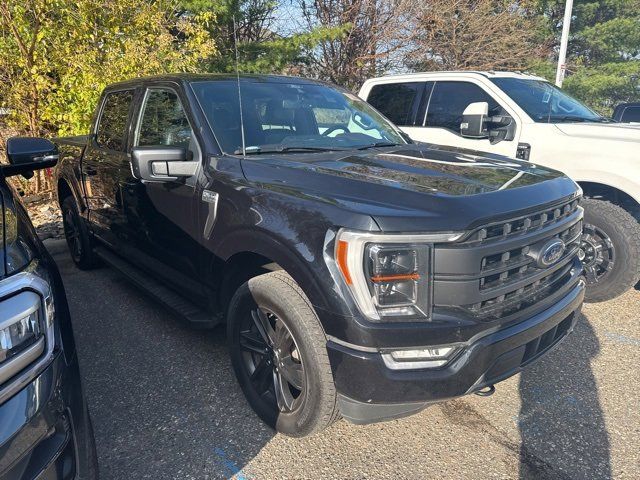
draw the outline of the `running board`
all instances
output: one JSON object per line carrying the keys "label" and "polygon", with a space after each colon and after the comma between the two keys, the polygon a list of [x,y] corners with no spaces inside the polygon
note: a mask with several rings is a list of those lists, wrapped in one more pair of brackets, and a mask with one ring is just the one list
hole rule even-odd
{"label": "running board", "polygon": [[152,278],[139,269],[117,255],[111,252],[106,247],[98,246],[95,250],[96,255],[107,264],[121,273],[130,281],[164,306],[180,317],[186,320],[193,326],[197,328],[212,328],[223,322],[220,316],[212,315],[177,293]]}

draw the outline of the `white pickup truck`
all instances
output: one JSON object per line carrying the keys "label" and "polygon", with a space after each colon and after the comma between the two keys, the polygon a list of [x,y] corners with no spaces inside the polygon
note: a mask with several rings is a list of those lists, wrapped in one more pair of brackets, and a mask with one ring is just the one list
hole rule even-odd
{"label": "white pickup truck", "polygon": [[518,158],[563,171],[574,179],[584,191],[585,222],[581,254],[588,283],[587,300],[594,302],[615,298],[640,281],[640,129],[640,125],[620,124],[599,115],[542,78],[522,73],[461,71],[422,73],[390,76],[366,80],[358,95],[383,113],[416,141],[466,148]]}

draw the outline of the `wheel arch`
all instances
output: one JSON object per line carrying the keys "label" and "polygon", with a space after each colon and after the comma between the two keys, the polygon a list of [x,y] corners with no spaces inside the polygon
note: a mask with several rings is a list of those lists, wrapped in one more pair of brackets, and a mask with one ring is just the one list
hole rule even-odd
{"label": "wheel arch", "polygon": [[68,182],[63,178],[59,178],[57,184],[57,188],[58,202],[61,207],[64,200],[69,196],[73,196],[73,192]]}
{"label": "wheel arch", "polygon": [[72,196],[75,200],[78,210],[82,216],[86,215],[87,210],[82,193],[80,193],[79,186],[74,180],[70,179],[67,175],[59,174],[57,178],[57,184],[56,182],[58,203],[61,208],[64,200],[70,196]]}
{"label": "wheel arch", "polygon": [[289,274],[304,292],[312,304],[324,308],[326,303],[321,284],[320,278],[314,270],[316,264],[305,259],[302,253],[295,249],[288,247],[286,242],[267,232],[252,230],[244,230],[227,236],[225,240],[217,250],[217,264],[214,269],[222,268],[223,274],[218,276],[219,288],[218,300],[220,308],[225,312],[234,293],[241,284],[253,277],[271,271],[281,270]]}
{"label": "wheel arch", "polygon": [[640,220],[640,203],[629,194],[621,189],[604,183],[588,181],[577,181],[584,193],[584,196],[589,198],[606,200],[626,210],[634,216],[635,218]]}

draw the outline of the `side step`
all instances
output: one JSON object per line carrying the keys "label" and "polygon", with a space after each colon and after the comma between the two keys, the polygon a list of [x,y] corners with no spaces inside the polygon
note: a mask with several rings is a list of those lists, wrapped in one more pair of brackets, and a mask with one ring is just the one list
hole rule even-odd
{"label": "side step", "polygon": [[180,317],[186,320],[193,326],[197,328],[212,328],[221,323],[222,321],[221,317],[210,314],[174,291],[165,286],[117,255],[111,252],[104,247],[100,246],[95,248],[95,253],[107,264],[117,270],[129,280],[167,308]]}

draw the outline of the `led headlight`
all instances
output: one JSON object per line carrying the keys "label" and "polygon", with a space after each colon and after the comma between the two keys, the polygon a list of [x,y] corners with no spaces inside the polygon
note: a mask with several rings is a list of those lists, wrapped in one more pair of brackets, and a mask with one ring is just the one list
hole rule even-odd
{"label": "led headlight", "polygon": [[[41,336],[41,328],[38,311],[38,304],[30,302],[32,295],[30,292],[25,292],[8,301],[4,308],[12,309],[13,304],[28,302],[30,304],[28,312],[22,311],[17,311],[13,318],[6,319],[0,327],[0,363],[9,360],[35,343]],[[40,302],[36,295],[35,301]]]}
{"label": "led headlight", "polygon": [[38,294],[28,291],[23,291],[0,302],[1,309],[0,318],[0,384],[14,376],[41,356],[45,349],[45,328],[41,314],[41,298]]}
{"label": "led headlight", "polygon": [[46,270],[35,264],[26,270],[0,281],[0,404],[24,387],[41,373],[54,357],[55,344],[54,339],[54,320],[55,314],[53,297]]}
{"label": "led headlight", "polygon": [[462,235],[455,233],[410,235],[385,234],[353,231],[343,229],[338,232],[335,242],[335,261],[361,312],[371,320],[424,320],[429,318],[431,290],[431,243],[453,241]]}

